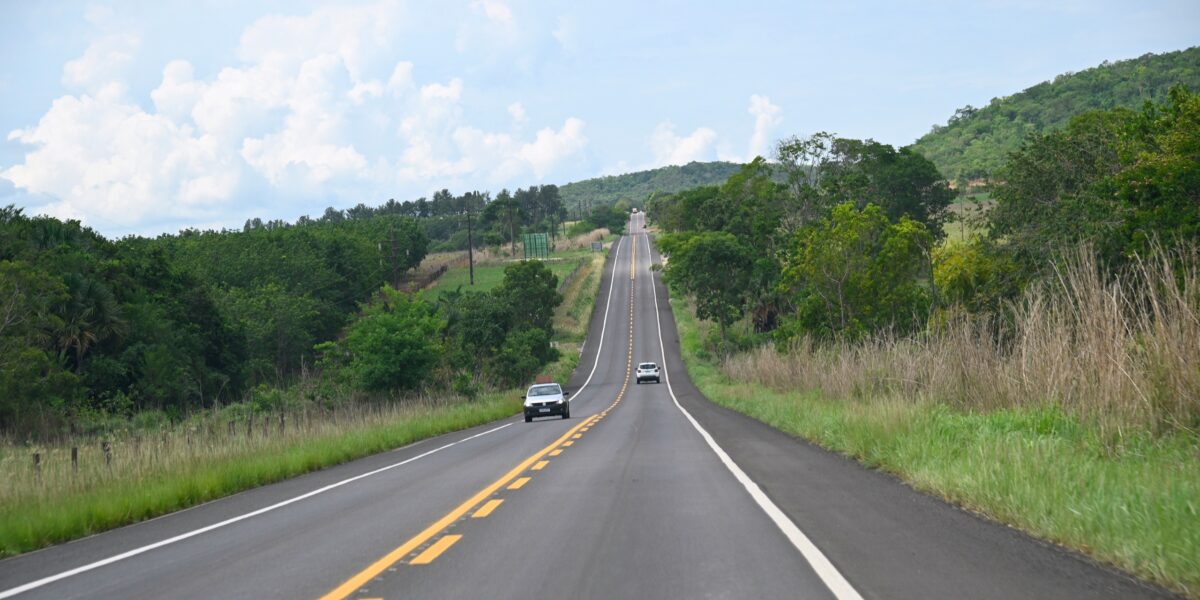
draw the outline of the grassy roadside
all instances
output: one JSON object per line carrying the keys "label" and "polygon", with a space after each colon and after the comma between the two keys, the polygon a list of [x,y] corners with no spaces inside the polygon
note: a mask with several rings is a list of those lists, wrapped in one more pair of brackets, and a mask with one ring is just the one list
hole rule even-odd
{"label": "grassy roadside", "polygon": [[[48,446],[0,445],[0,557],[13,555],[145,520],[232,494],[444,434],[501,419],[521,412],[520,389],[484,393],[473,401],[458,397],[414,400],[396,404],[347,406],[339,413],[320,410],[288,413],[281,426],[277,413],[262,413],[248,421],[240,413],[236,423],[229,411],[174,428],[144,432],[143,438],[126,436],[111,440],[112,460],[110,468],[97,443],[79,444],[79,470],[71,469],[70,445]],[[558,381],[566,381],[579,363],[578,343],[586,333],[603,271],[604,255],[587,251],[570,252],[570,260],[561,261],[567,273],[585,256],[591,259],[563,291],[564,301],[555,314],[556,337],[562,355],[545,370]],[[31,452],[38,452],[42,460],[36,473],[31,464]],[[296,392],[267,390],[266,394],[287,395]],[[502,279],[503,265],[496,269]]]}
{"label": "grassy roadside", "polygon": [[944,404],[893,397],[832,398],[819,392],[778,389],[732,376],[701,352],[705,324],[698,322],[689,306],[672,299],[685,364],[693,381],[709,399],[780,429],[899,476],[915,488],[936,495],[1041,538],[1070,547],[1143,578],[1196,598],[1200,595],[1200,441],[1180,434],[1159,438],[1130,434],[1116,449],[1095,429],[1051,406],[1032,406],[980,412],[952,408]]}
{"label": "grassy roadside", "polygon": [[115,450],[114,469],[98,467],[104,460],[90,461],[94,473],[70,474],[66,468],[43,473],[39,485],[24,486],[24,493],[9,496],[0,507],[0,556],[8,556],[130,524],[249,489],[419,441],[423,439],[504,418],[520,411],[520,399],[511,393],[493,393],[471,401],[460,399],[413,403],[348,414],[343,413],[340,422],[324,420],[293,428],[291,435],[262,436],[257,430],[202,442],[179,432],[163,433],[160,439],[149,441],[134,456],[128,443]]}

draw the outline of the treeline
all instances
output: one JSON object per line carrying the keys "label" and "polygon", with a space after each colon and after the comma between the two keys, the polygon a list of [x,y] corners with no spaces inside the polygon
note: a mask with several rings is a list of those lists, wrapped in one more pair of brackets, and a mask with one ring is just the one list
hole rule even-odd
{"label": "treeline", "polygon": [[[874,335],[917,335],[960,314],[986,315],[1002,342],[1007,311],[1027,287],[1056,273],[1061,258],[1082,247],[1096,256],[1105,277],[1117,279],[1141,257],[1170,255],[1171,249],[1194,247],[1200,240],[1200,97],[1176,86],[1166,102],[1134,110],[1119,108],[1084,113],[1058,131],[1031,137],[1002,168],[985,234],[967,242],[944,242],[942,229],[953,194],[935,165],[911,148],[896,149],[873,142],[842,139],[826,134],[780,142],[775,164],[757,159],[719,187],[704,187],[655,199],[649,206],[650,217],[665,231],[659,245],[669,256],[665,277],[676,290],[694,298],[698,316],[719,324],[720,337],[708,341],[711,350],[728,353],[769,336],[783,347],[800,338],[847,341]],[[757,334],[739,339],[730,326],[747,316]]]}
{"label": "treeline", "polygon": [[569,212],[557,185],[544,185],[518,189],[512,192],[506,189],[493,196],[487,192],[472,191],[457,196],[444,188],[431,196],[399,202],[391,199],[375,208],[362,203],[345,210],[330,207],[319,217],[301,216],[294,224],[281,220],[264,221],[257,218],[247,220],[243,228],[246,232],[261,229],[271,230],[372,220],[381,217],[407,217],[417,221],[429,241],[429,252],[466,250],[472,242],[475,248],[515,245],[524,233],[538,232],[557,236],[566,220],[586,220],[593,211]]}
{"label": "treeline", "polygon": [[649,170],[584,180],[563,185],[560,189],[564,204],[574,211],[585,214],[597,208],[613,206],[624,200],[626,211],[634,205],[640,206],[644,199],[655,193],[673,193],[702,186],[719,184],[737,172],[741,165],[729,162],[693,162],[678,167],[674,165]]}
{"label": "treeline", "polygon": [[1144,102],[1162,103],[1167,100],[1168,90],[1176,84],[1200,90],[1200,47],[1162,54],[1147,54],[1135,59],[1105,64],[1076,73],[1067,73],[1008,97],[993,99],[986,107],[976,108],[968,105],[956,111],[945,125],[934,126],[933,130],[915,142],[914,148],[933,161],[948,179],[964,183],[972,179],[992,177],[1007,161],[1007,156],[1020,148],[1028,136],[1045,133],[1064,126],[1075,116],[1087,111],[1119,108],[1140,109]]}
{"label": "treeline", "polygon": [[[370,397],[435,387],[471,395],[484,388],[519,384],[557,355],[548,343],[553,333],[549,317],[559,302],[556,277],[540,263],[520,263],[507,269],[504,284],[490,294],[454,293],[433,302],[405,297],[392,290],[404,273],[421,263],[430,246],[428,232],[443,222],[462,221],[470,209],[476,234],[493,243],[559,218],[555,190],[546,186],[497,195],[439,193],[431,203],[390,203],[376,209],[329,210],[319,219],[301,219],[296,223],[249,221],[243,231],[185,231],[152,239],[131,237],[112,242],[76,222],[28,216],[12,206],[0,210],[0,433],[33,436],[68,431],[83,432],[148,410],[175,421],[193,410],[244,400],[253,389],[285,388],[301,379],[319,379],[320,401],[336,401],[358,393]],[[613,211],[597,211],[591,218],[604,225],[614,224]]]}

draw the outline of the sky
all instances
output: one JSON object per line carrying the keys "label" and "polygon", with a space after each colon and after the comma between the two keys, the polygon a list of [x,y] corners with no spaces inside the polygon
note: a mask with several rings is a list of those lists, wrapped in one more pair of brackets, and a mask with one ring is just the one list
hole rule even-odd
{"label": "sky", "polygon": [[329,2],[228,0],[91,2],[0,0],[0,206],[15,204],[27,213],[77,220],[109,237],[173,233],[184,228],[239,228],[250,217],[292,220],[336,208],[414,199],[444,188],[456,193],[553,184],[698,160],[744,160],[770,155],[777,139],[822,131],[906,146],[967,104],[979,106],[1065,73],[1112,61],[1200,46],[1200,3],[1195,0],[776,2],[529,1],[507,0]]}

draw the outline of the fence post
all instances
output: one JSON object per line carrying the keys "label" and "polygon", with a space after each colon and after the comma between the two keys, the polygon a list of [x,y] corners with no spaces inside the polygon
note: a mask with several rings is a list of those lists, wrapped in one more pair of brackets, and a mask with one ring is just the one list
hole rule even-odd
{"label": "fence post", "polygon": [[247,438],[252,438],[253,430],[253,412],[249,413],[247,418],[246,435]]}
{"label": "fence post", "polygon": [[105,463],[111,475],[112,466],[111,468],[111,461],[112,457],[111,450],[111,445],[109,441],[105,440],[101,442],[101,447],[105,457]]}
{"label": "fence post", "polygon": [[36,477],[38,482],[41,483],[41,454],[36,451],[33,455],[33,464]]}
{"label": "fence post", "polygon": [[72,471],[73,475],[77,474],[78,468],[78,447],[73,446],[71,449],[71,455]]}

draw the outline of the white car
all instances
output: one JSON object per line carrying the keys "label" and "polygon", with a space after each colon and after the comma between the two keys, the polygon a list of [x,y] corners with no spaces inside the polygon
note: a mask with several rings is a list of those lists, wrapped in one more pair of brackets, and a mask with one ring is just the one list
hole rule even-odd
{"label": "white car", "polygon": [[570,416],[569,402],[567,398],[569,394],[563,390],[559,384],[554,383],[532,385],[523,397],[524,401],[524,412],[525,422],[531,422],[535,417],[552,416],[559,416],[567,420]]}
{"label": "white car", "polygon": [[656,383],[660,383],[660,371],[658,366],[652,362],[644,362],[638,364],[636,372],[636,383],[640,384],[644,381],[648,381],[652,380]]}

